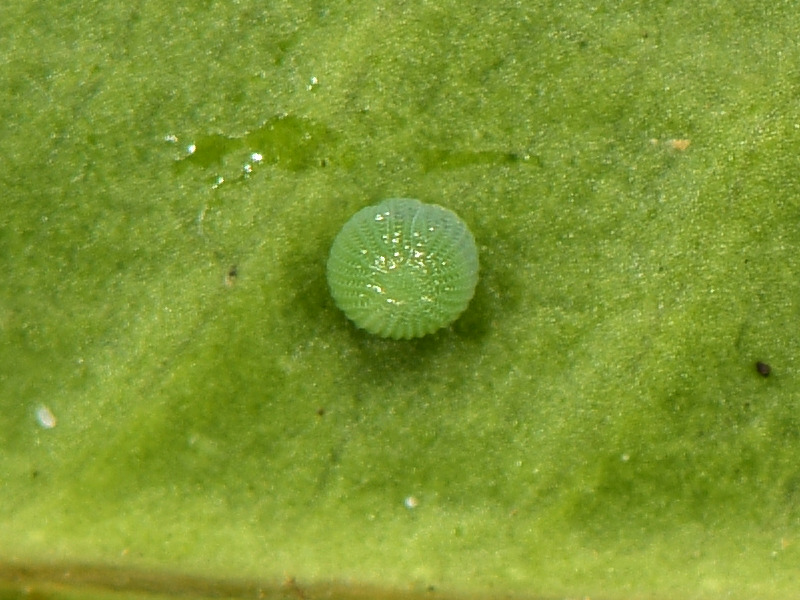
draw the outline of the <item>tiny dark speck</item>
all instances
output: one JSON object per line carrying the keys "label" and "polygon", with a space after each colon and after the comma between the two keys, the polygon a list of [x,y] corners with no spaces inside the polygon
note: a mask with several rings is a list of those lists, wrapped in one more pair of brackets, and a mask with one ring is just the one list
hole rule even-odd
{"label": "tiny dark speck", "polygon": [[759,361],[755,365],[758,373],[764,377],[769,376],[771,372],[771,368],[769,364]]}
{"label": "tiny dark speck", "polygon": [[238,276],[238,270],[236,265],[232,265],[227,271],[224,280],[226,287],[233,287]]}

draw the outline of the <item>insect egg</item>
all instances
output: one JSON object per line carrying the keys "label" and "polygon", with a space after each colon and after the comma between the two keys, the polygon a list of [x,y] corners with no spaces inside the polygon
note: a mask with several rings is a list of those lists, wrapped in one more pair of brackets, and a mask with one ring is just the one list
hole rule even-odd
{"label": "insect egg", "polygon": [[333,242],[327,265],[327,279],[335,303],[357,326],[379,336],[397,339],[406,339],[424,336],[450,324],[465,310],[474,293],[478,278],[478,254],[474,238],[466,225],[455,213],[438,205],[426,204],[417,200],[399,198],[361,209],[343,227]]}

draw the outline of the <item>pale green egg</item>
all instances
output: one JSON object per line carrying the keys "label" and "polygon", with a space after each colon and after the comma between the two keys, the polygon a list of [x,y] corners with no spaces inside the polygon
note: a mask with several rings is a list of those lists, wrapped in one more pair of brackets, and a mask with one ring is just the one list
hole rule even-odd
{"label": "pale green egg", "polygon": [[455,213],[438,205],[426,204],[414,199],[388,199],[377,205],[361,209],[345,224],[333,242],[327,265],[327,279],[335,303],[357,326],[382,337],[405,339],[424,336],[450,324],[464,311],[472,298],[478,279],[478,253],[474,238],[466,225]]}

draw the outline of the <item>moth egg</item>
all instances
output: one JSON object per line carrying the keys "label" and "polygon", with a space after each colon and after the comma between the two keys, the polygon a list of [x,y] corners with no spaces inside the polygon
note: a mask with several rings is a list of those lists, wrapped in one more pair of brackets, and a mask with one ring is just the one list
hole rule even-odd
{"label": "moth egg", "polygon": [[473,236],[466,224],[453,212],[441,206],[423,203],[415,199],[395,198],[362,209],[347,221],[332,243],[327,265],[327,280],[335,303],[356,326],[379,336],[396,339],[411,339],[432,333],[454,322],[468,306],[476,288],[479,267],[477,247]]}

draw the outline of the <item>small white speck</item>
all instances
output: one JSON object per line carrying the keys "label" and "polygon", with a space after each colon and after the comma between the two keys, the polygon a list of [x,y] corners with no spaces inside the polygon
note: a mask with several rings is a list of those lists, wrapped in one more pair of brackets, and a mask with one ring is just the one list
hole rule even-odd
{"label": "small white speck", "polygon": [[623,453],[620,458],[622,462],[628,462],[630,459],[630,455],[627,453]]}
{"label": "small white speck", "polygon": [[57,423],[56,417],[55,416],[48,407],[41,405],[36,410],[36,418],[40,426],[46,429],[51,429],[55,427]]}
{"label": "small white speck", "polygon": [[196,149],[196,145],[194,144],[189,144],[191,145],[187,146],[187,153],[190,155],[195,153]]}
{"label": "small white speck", "polygon": [[419,500],[414,496],[409,496],[404,499],[404,504],[408,509],[412,509],[416,508],[419,504]]}
{"label": "small white speck", "polygon": [[170,142],[175,144],[178,140],[177,136],[173,134],[168,134],[164,136],[164,141]]}
{"label": "small white speck", "polygon": [[264,159],[262,154],[257,152],[253,152],[251,155],[251,160],[256,163],[260,162]]}

